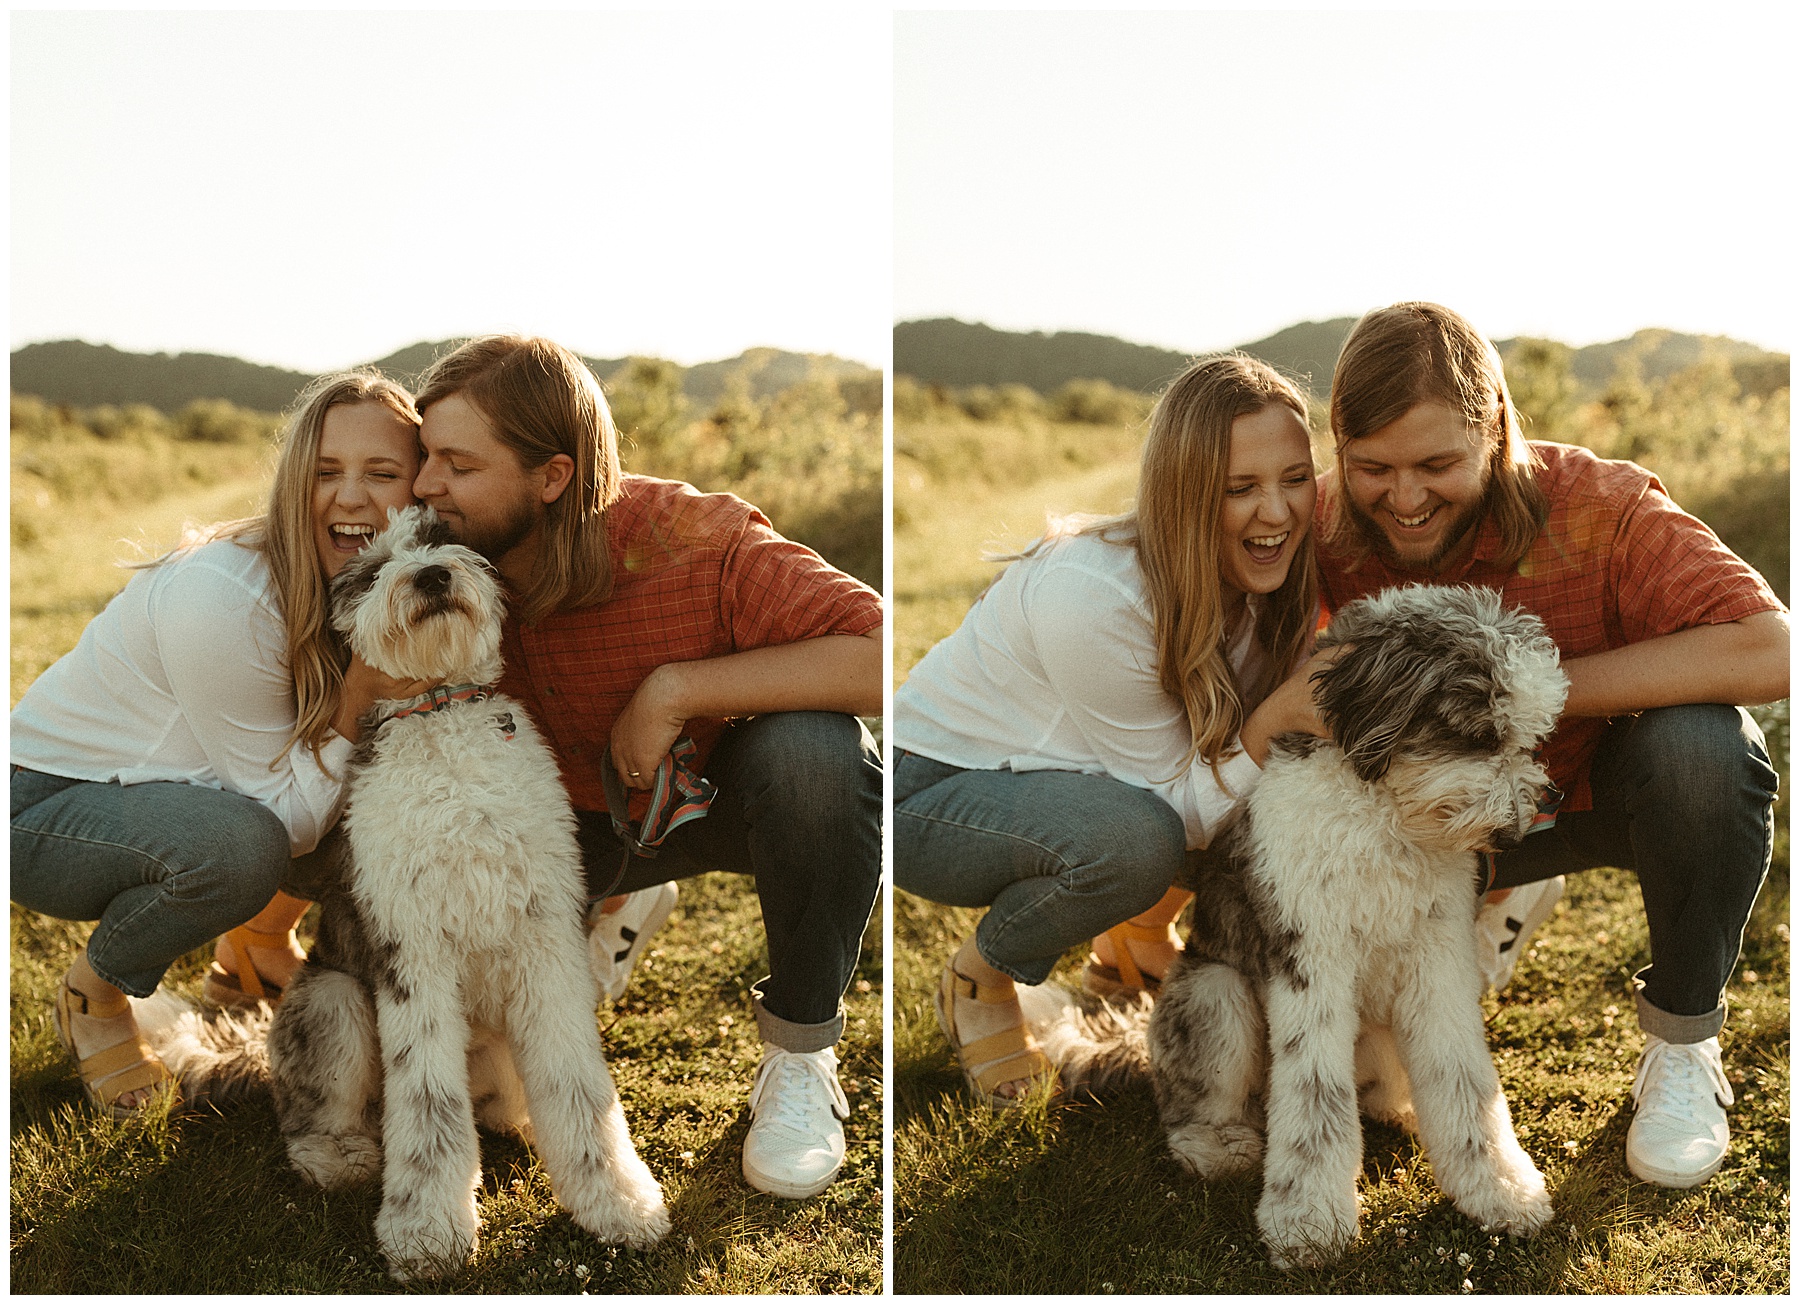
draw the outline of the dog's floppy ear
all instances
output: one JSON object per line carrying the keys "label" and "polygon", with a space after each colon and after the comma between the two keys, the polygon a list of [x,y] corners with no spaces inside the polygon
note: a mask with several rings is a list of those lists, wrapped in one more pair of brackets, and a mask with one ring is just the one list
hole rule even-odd
{"label": "dog's floppy ear", "polygon": [[1427,705],[1436,687],[1428,663],[1413,649],[1389,637],[1371,637],[1348,645],[1342,656],[1312,676],[1321,717],[1362,781],[1373,782],[1388,773],[1397,746],[1408,736],[1411,723]]}
{"label": "dog's floppy ear", "polygon": [[1495,686],[1479,665],[1431,629],[1366,631],[1334,663],[1314,675],[1321,716],[1361,780],[1371,782],[1385,776],[1400,748],[1435,747],[1451,753],[1491,750],[1499,741],[1491,707]]}

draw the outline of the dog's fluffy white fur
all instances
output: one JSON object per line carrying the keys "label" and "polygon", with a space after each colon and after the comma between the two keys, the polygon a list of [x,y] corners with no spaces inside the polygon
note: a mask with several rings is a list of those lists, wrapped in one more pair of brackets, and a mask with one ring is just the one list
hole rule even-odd
{"label": "dog's fluffy white fur", "polygon": [[[291,1162],[309,1179],[330,1188],[384,1174],[377,1240],[395,1278],[434,1276],[462,1265],[477,1245],[477,1122],[529,1139],[548,1169],[557,1198],[581,1226],[602,1240],[646,1247],[667,1232],[669,1219],[658,1184],[636,1152],[600,1046],[595,1013],[598,997],[582,931],[583,880],[573,818],[554,758],[519,703],[499,694],[376,721],[399,704],[377,704],[353,761],[344,827],[350,852],[342,886],[324,897],[318,942],[268,1027],[267,1068]],[[408,508],[338,574],[332,585],[333,622],[367,663],[394,677],[486,685],[498,680],[501,601],[493,572],[477,554],[454,543],[428,508]],[[253,1027],[224,1058],[217,1031],[150,1009],[188,1096],[217,1096],[223,1080],[260,1078]]]}
{"label": "dog's fluffy white fur", "polygon": [[1486,1227],[1526,1234],[1552,1217],[1543,1178],[1518,1144],[1484,1036],[1474,935],[1476,852],[1514,845],[1526,834],[1547,776],[1533,754],[1559,716],[1568,686],[1543,625],[1484,588],[1407,586],[1346,606],[1320,642],[1349,647],[1317,680],[1330,741],[1293,734],[1278,739],[1245,812],[1198,873],[1192,934],[1154,1005],[1084,1016],[1064,993],[1027,992],[1027,1016],[1070,1087],[1095,1088],[1149,1070],[1173,1156],[1202,1179],[1264,1165],[1257,1225],[1278,1267],[1313,1266],[1335,1258],[1357,1233],[1361,1135],[1358,1108],[1420,1134],[1440,1187],[1463,1212]]}

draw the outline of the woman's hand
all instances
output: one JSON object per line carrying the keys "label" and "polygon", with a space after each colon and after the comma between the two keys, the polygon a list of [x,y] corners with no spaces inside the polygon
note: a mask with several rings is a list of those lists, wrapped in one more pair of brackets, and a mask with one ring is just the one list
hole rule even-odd
{"label": "woman's hand", "polygon": [[396,679],[371,667],[353,652],[344,675],[343,691],[331,725],[339,735],[354,742],[360,738],[360,722],[363,715],[379,700],[402,700],[422,695],[437,685],[430,680]]}
{"label": "woman's hand", "polygon": [[650,789],[657,768],[680,736],[690,714],[681,701],[679,662],[660,666],[642,681],[614,724],[610,738],[612,761],[622,781],[630,788]]}
{"label": "woman's hand", "polygon": [[1329,731],[1319,715],[1312,678],[1315,674],[1334,663],[1349,645],[1338,645],[1317,653],[1272,692],[1248,717],[1240,734],[1240,741],[1245,750],[1259,766],[1266,764],[1269,740],[1278,735],[1291,732],[1309,733],[1321,737],[1329,737]]}

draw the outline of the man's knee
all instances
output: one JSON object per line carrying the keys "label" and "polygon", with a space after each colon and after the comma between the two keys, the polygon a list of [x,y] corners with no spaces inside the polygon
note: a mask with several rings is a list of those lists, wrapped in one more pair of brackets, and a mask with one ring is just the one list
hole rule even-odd
{"label": "man's knee", "polygon": [[764,714],[734,728],[731,741],[733,773],[753,787],[760,801],[803,804],[819,807],[851,807],[881,800],[881,760],[870,735],[857,718],[842,713],[807,711]]}
{"label": "man's knee", "polygon": [[1718,704],[1687,704],[1648,710],[1613,727],[1625,731],[1608,766],[1634,787],[1638,809],[1723,815],[1744,808],[1768,808],[1775,799],[1778,783],[1761,730],[1743,708]]}

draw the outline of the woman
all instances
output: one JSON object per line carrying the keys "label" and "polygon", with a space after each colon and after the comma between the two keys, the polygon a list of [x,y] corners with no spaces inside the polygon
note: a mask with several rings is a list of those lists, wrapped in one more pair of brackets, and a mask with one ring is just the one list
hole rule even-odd
{"label": "woman", "polygon": [[[1134,512],[1052,532],[1017,559],[973,608],[957,632],[931,650],[896,694],[895,883],[946,905],[991,908],[944,968],[937,1000],[940,1020],[976,1095],[1003,1106],[1055,1072],[1025,1030],[1013,984],[1041,984],[1064,950],[1138,915],[1152,952],[1185,897],[1170,888],[1187,850],[1205,847],[1230,820],[1257,779],[1270,737],[1310,719],[1309,666],[1289,677],[1309,646],[1318,619],[1310,527],[1316,490],[1303,399],[1291,384],[1261,362],[1231,354],[1195,363],[1163,393],[1150,420]],[[1120,944],[1111,963],[1124,970],[1131,952]]]}
{"label": "woman", "polygon": [[149,996],[175,958],[254,917],[265,944],[246,937],[222,955],[208,988],[250,990],[251,945],[270,945],[269,965],[289,973],[300,957],[290,933],[306,903],[277,893],[294,857],[310,852],[337,818],[358,718],[379,698],[409,696],[428,687],[393,681],[348,655],[325,615],[328,580],[385,524],[388,509],[409,505],[418,464],[418,416],[406,391],[376,374],[350,373],[321,378],[302,398],[287,430],[266,514],[226,525],[138,571],[67,653],[30,687],[12,714],[12,899],[58,918],[100,921],[58,989],[54,1021],[91,1101],[121,1117],[146,1104],[170,1076],[139,1036],[126,996]]}

